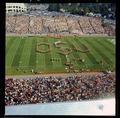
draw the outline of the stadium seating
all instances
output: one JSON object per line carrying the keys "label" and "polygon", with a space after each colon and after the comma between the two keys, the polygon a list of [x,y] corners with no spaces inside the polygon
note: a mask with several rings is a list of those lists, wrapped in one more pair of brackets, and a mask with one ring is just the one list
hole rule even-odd
{"label": "stadium seating", "polygon": [[93,27],[91,25],[89,19],[91,18],[85,17],[80,17],[79,19],[79,23],[81,27],[84,34],[95,34]]}
{"label": "stadium seating", "polygon": [[29,17],[27,16],[17,16],[16,18],[15,29],[15,33],[20,34],[28,34],[29,28]]}
{"label": "stadium seating", "polygon": [[29,33],[34,34],[38,34],[42,33],[43,26],[42,23],[42,18],[40,17],[33,16],[31,17],[30,18],[29,29]]}
{"label": "stadium seating", "polygon": [[102,22],[100,18],[89,17],[83,16],[79,16],[78,18],[72,17],[74,16],[69,17],[63,16],[62,15],[56,16],[32,16],[26,15],[18,16],[14,16],[10,15],[12,16],[6,16],[6,32],[8,33],[25,34],[37,34],[46,33],[44,34],[53,33],[63,33],[76,34],[80,35],[93,34],[102,34],[102,35],[106,34],[115,35],[115,30],[109,27],[103,27]]}
{"label": "stadium seating", "polygon": [[16,22],[15,24],[16,20],[16,17],[12,16],[7,16],[6,19],[6,32],[9,33],[14,33],[15,29],[15,26]]}
{"label": "stadium seating", "polygon": [[104,34],[104,29],[102,25],[101,19],[97,18],[93,18],[91,19],[90,20],[91,24],[93,27],[97,35],[98,34]]}
{"label": "stadium seating", "polygon": [[85,100],[98,99],[113,95],[114,93],[115,95],[115,75],[114,73],[108,74],[101,73],[97,74],[92,74],[73,76],[61,76],[37,77],[31,77],[13,78],[6,78],[5,83],[5,105],[14,105],[21,104],[40,103],[61,102],[68,101],[78,101]]}

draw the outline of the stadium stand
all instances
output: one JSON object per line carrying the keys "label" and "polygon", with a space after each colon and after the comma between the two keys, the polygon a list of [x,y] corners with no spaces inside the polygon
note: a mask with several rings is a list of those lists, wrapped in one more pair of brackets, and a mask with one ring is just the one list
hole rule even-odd
{"label": "stadium stand", "polygon": [[107,27],[107,28],[102,25],[102,21],[100,18],[90,17],[86,17],[80,16],[76,18],[77,17],[69,16],[70,17],[61,15],[52,16],[48,16],[42,15],[44,16],[28,15],[23,15],[19,16],[19,15],[14,16],[10,15],[7,15],[6,18],[6,31],[7,33],[24,34],[29,34],[52,33],[63,33],[76,34],[80,35],[93,34],[110,35],[115,35],[115,29],[114,29],[111,27]]}
{"label": "stadium stand", "polygon": [[5,106],[22,104],[41,103],[59,102],[70,101],[79,101],[84,100],[99,99],[103,97],[103,98],[112,95],[110,94],[115,94],[115,74],[113,73],[108,74],[100,73],[101,74],[91,75],[85,75],[61,77],[50,76],[48,77],[23,77],[18,79],[14,78],[7,78],[5,81]]}
{"label": "stadium stand", "polygon": [[93,18],[91,19],[90,20],[91,24],[93,27],[97,35],[98,34],[104,34],[104,29],[102,25],[101,19],[97,18]]}
{"label": "stadium stand", "polygon": [[12,16],[7,16],[6,19],[6,32],[9,33],[14,33],[15,29],[16,21],[16,17]]}
{"label": "stadium stand", "polygon": [[31,18],[30,16],[30,22],[29,26],[30,24],[29,29],[29,33],[36,34],[40,34],[41,33],[43,28],[42,19],[41,17],[32,16]]}
{"label": "stadium stand", "polygon": [[104,29],[106,33],[110,36],[115,36],[115,27],[109,26],[105,26]]}
{"label": "stadium stand", "polygon": [[17,17],[15,25],[15,32],[18,34],[28,34],[29,28],[29,17],[27,16],[17,16],[16,19]]}
{"label": "stadium stand", "polygon": [[89,21],[90,18],[88,17],[80,17],[79,19],[79,23],[81,27],[84,34],[94,34],[95,33],[94,30],[91,25]]}

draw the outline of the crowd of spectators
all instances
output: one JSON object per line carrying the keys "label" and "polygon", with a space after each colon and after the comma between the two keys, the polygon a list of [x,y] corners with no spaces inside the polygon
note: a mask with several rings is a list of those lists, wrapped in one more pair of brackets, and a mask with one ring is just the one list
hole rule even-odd
{"label": "crowd of spectators", "polygon": [[44,103],[59,102],[72,101],[76,101],[87,100],[103,98],[110,95],[114,95],[115,91],[115,74],[111,73],[110,74],[106,74],[100,73],[101,74],[91,75],[77,75],[65,77],[61,76],[57,77],[53,76],[45,77],[31,77],[17,78],[6,78],[5,83],[5,105],[9,106],[10,105],[26,104]]}
{"label": "crowd of spectators", "polygon": [[29,17],[27,16],[17,16],[16,18],[15,29],[15,33],[20,34],[27,34],[29,31]]}
{"label": "crowd of spectators", "polygon": [[15,29],[15,27],[16,17],[12,16],[7,16],[6,19],[6,32],[10,33],[14,33]]}
{"label": "crowd of spectators", "polygon": [[[87,34],[109,34],[108,29],[109,30],[112,32],[112,31],[109,27],[107,28],[108,30],[104,30],[104,28],[102,24],[102,20],[99,18],[90,17],[82,16],[75,17],[73,16],[66,16],[62,15],[56,16],[40,16],[30,15],[12,16],[8,16],[7,14],[6,19],[6,32],[8,33],[25,34],[32,34],[49,33],[62,33],[66,32],[72,34],[76,33],[80,35]],[[113,34],[115,33],[110,33]]]}
{"label": "crowd of spectators", "polygon": [[110,36],[115,36],[115,27],[109,26],[105,26],[104,29],[106,33]]}
{"label": "crowd of spectators", "polygon": [[55,16],[56,29],[58,32],[68,32],[68,26],[66,20],[67,19],[63,16],[57,16],[56,18]]}
{"label": "crowd of spectators", "polygon": [[56,31],[56,25],[54,21],[54,18],[52,17],[47,17],[49,16],[43,18],[43,25],[44,29],[43,30],[48,33],[55,33]]}
{"label": "crowd of spectators", "polygon": [[93,27],[95,31],[95,33],[100,34],[104,34],[105,32],[104,33],[104,28],[102,26],[102,22],[100,18],[96,18],[94,19],[90,19],[91,24]]}
{"label": "crowd of spectators", "polygon": [[80,32],[82,32],[81,28],[78,22],[78,20],[72,18],[68,18],[67,21],[70,34],[71,33],[75,31],[73,30],[76,30]]}
{"label": "crowd of spectators", "polygon": [[80,18],[79,19],[79,23],[83,31],[83,33],[88,34],[95,34],[95,32],[91,24],[90,23],[89,19],[91,18],[87,17],[82,17]]}
{"label": "crowd of spectators", "polygon": [[30,19],[30,23],[28,24],[30,24],[29,28],[29,32],[32,34],[40,34],[41,33],[43,28],[42,23],[42,18],[40,17],[35,16],[31,16]]}

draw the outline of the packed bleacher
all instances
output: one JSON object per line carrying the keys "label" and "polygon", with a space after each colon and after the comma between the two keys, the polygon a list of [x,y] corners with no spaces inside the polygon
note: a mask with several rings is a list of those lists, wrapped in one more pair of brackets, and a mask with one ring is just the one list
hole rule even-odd
{"label": "packed bleacher", "polygon": [[6,32],[10,33],[14,33],[15,31],[15,26],[16,22],[15,24],[16,18],[17,17],[11,16],[7,16],[6,19]]}
{"label": "packed bleacher", "polygon": [[62,102],[69,101],[78,101],[85,100],[98,99],[102,98],[115,94],[115,74],[111,73],[112,74],[108,74],[100,73],[101,74],[89,75],[79,75],[63,77],[64,76],[54,77],[56,76],[42,77],[32,77],[12,78],[7,78],[5,81],[5,106],[22,104],[43,103]]}
{"label": "packed bleacher", "polygon": [[90,18],[88,17],[82,17],[80,18],[79,19],[79,23],[82,29],[84,34],[95,34],[95,32],[91,24],[90,25],[90,20],[89,22]]}
{"label": "packed bleacher", "polygon": [[90,19],[90,22],[92,26],[97,34],[104,34],[104,28],[100,26],[102,26],[102,23],[100,19],[98,18],[95,19]]}
{"label": "packed bleacher", "polygon": [[27,34],[29,29],[29,17],[27,16],[17,16],[16,18],[15,29],[15,33],[20,34]]}
{"label": "packed bleacher", "polygon": [[41,33],[43,28],[42,27],[42,19],[40,17],[32,16],[31,18],[30,16],[29,29],[29,33],[34,34],[40,34]]}
{"label": "packed bleacher", "polygon": [[[6,31],[7,33],[24,34],[33,34],[50,33],[65,33],[82,35],[91,34],[100,34],[104,35],[108,34],[108,35],[110,34],[108,31],[114,32],[115,31],[110,29],[108,26],[107,31],[102,24],[102,22],[101,18],[90,17],[82,16],[75,17],[73,16],[66,16],[62,15],[50,16],[42,16],[36,15],[38,16],[32,15],[25,15],[17,16],[7,15],[6,18]],[[114,33],[111,33],[112,34],[114,35]]]}
{"label": "packed bleacher", "polygon": [[55,16],[55,20],[56,28],[57,32],[68,32],[68,28],[66,18],[62,16],[57,16],[56,18]]}
{"label": "packed bleacher", "polygon": [[105,26],[104,29],[106,33],[110,36],[115,36],[116,35],[115,31],[115,27],[109,26]]}
{"label": "packed bleacher", "polygon": [[48,33],[52,33],[56,32],[56,25],[54,21],[54,18],[52,17],[44,17],[43,20],[43,31]]}

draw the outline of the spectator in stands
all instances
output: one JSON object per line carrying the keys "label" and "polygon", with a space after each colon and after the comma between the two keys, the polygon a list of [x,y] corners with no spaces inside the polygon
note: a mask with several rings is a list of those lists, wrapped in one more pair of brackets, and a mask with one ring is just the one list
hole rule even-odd
{"label": "spectator in stands", "polygon": [[21,104],[40,103],[56,102],[69,101],[75,101],[95,99],[100,98],[100,97],[115,93],[115,75],[113,74],[99,74],[97,75],[89,75],[62,77],[49,77],[47,78],[43,77],[16,79],[10,78],[6,79],[5,84],[5,105],[14,105]]}

